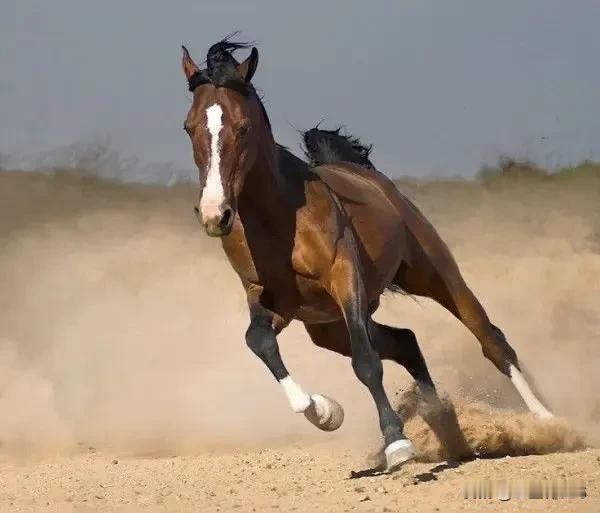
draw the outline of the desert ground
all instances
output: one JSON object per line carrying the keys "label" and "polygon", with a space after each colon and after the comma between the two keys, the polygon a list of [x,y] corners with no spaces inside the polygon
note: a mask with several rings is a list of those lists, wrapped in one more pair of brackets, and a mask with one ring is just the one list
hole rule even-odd
{"label": "desert ground", "polygon": [[[415,330],[437,386],[456,407],[462,430],[481,458],[464,464],[449,462],[419,414],[407,415],[406,432],[419,448],[419,458],[391,476],[372,470],[380,441],[375,410],[365,388],[354,377],[349,360],[313,346],[299,324],[293,324],[279,337],[283,356],[296,380],[309,390],[334,396],[345,408],[345,424],[334,433],[319,432],[302,417],[291,412],[284,395],[262,364],[246,348],[243,336],[248,321],[242,289],[222,253],[219,241],[206,238],[191,209],[199,193],[194,185],[156,186],[117,183],[63,173],[24,173],[0,172],[0,512],[40,511],[460,511],[600,511],[600,283],[600,180],[586,173],[561,180],[535,177],[480,181],[403,180],[397,184],[434,223],[454,253],[465,276],[495,324],[502,328],[557,419],[543,422],[527,413],[510,384],[483,356],[476,340],[451,315],[427,299],[386,293],[376,318]],[[515,481],[564,479],[584,481],[588,496],[583,500],[464,500],[463,488],[467,482],[487,479]],[[385,362],[385,386],[400,409],[409,413],[412,383],[403,368]]]}

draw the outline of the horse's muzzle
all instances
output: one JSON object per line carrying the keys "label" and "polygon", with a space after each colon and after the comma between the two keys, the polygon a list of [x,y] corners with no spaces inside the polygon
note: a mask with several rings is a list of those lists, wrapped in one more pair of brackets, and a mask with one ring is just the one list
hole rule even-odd
{"label": "horse's muzzle", "polygon": [[235,216],[233,209],[229,206],[223,206],[218,214],[210,217],[203,218],[202,221],[207,234],[212,237],[219,237],[227,235],[231,232]]}

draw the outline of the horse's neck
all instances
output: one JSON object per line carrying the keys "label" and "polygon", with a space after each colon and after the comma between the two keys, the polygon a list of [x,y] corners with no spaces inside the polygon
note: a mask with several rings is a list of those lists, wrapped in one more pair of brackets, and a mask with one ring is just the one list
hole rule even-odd
{"label": "horse's neck", "polygon": [[300,188],[293,182],[297,182],[280,168],[280,151],[272,140],[268,143],[262,144],[256,163],[249,172],[246,178],[240,200],[240,214],[244,223],[244,218],[252,218],[259,221],[261,225],[272,228],[275,232],[279,230],[288,232],[290,227],[286,225],[295,223],[295,209],[294,205],[295,189]]}
{"label": "horse's neck", "polygon": [[260,147],[259,154],[254,165],[249,171],[244,182],[243,191],[240,201],[245,202],[243,211],[262,216],[269,216],[275,213],[281,190],[281,178],[277,156],[277,151],[274,144],[265,144]]}

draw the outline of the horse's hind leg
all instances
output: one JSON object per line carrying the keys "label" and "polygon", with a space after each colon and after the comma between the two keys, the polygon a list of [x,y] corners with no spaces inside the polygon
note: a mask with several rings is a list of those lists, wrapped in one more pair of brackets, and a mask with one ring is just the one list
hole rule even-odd
{"label": "horse's hind leg", "polygon": [[466,441],[458,423],[455,411],[451,404],[440,399],[413,331],[409,329],[400,329],[381,324],[371,320],[369,324],[369,330],[374,347],[382,359],[391,360],[403,366],[416,381],[420,393],[418,409],[420,414],[438,438],[450,458],[455,459],[465,459],[473,456],[473,452]]}
{"label": "horse's hind leg", "polygon": [[[455,412],[450,404],[444,403],[440,400],[424,359],[419,348],[414,333],[408,329],[397,329],[369,320],[368,328],[372,345],[381,358],[393,361],[403,366],[415,380],[419,388],[419,412],[438,438],[450,457],[456,459],[464,459],[472,456],[472,451],[468,445],[459,427]],[[318,346],[348,356],[352,354],[348,332],[344,321],[318,324],[305,324],[306,329],[314,343]]]}
{"label": "horse's hind leg", "polygon": [[500,329],[491,323],[485,311],[475,296],[465,283],[455,263],[449,261],[445,267],[444,277],[431,266],[427,271],[431,273],[429,279],[419,282],[408,273],[399,272],[394,282],[408,292],[418,295],[429,297],[435,300],[447,309],[461,321],[475,336],[481,345],[484,356],[490,360],[503,374],[509,377],[530,411],[543,418],[554,417],[537,398],[522,373],[520,364],[516,353]]}

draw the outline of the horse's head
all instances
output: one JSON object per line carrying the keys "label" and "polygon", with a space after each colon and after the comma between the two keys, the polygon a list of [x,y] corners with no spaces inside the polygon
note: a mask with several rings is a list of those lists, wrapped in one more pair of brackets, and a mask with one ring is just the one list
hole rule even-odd
{"label": "horse's head", "polygon": [[184,124],[184,128],[192,141],[194,159],[199,171],[201,190],[198,210],[207,233],[212,236],[222,236],[230,233],[236,213],[238,197],[247,174],[256,161],[260,143],[263,136],[273,137],[261,103],[250,81],[258,65],[258,51],[253,47],[247,59],[240,63],[232,56],[232,51],[249,45],[232,42],[226,39],[212,46],[208,52],[206,69],[200,69],[194,62],[184,46],[182,64],[190,89],[193,93],[193,101]]}

